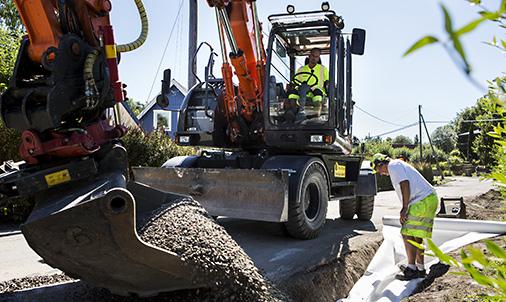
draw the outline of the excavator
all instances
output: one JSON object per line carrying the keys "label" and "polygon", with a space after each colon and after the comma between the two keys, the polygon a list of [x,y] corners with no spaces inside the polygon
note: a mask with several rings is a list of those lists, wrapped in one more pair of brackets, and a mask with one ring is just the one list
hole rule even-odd
{"label": "excavator", "polygon": [[[354,102],[352,98],[352,55],[363,55],[365,46],[365,30],[357,28],[350,33],[344,33],[344,19],[331,10],[328,2],[323,2],[319,11],[296,12],[293,5],[287,5],[287,13],[268,16],[271,30],[264,48],[264,32],[259,20],[256,1],[226,0],[207,0],[215,11],[223,61],[221,79],[212,74],[213,53],[206,68],[204,80],[194,86],[187,94],[181,108],[175,140],[181,146],[198,146],[201,150],[200,155],[170,158],[161,168],[147,167],[133,169],[134,179],[162,190],[192,196],[212,215],[283,223],[289,235],[302,239],[313,239],[319,235],[325,224],[329,199],[339,199],[341,218],[368,220],[372,217],[376,192],[376,180],[369,167],[363,164],[362,155],[352,155],[352,119]],[[325,95],[321,104],[315,104],[309,93],[319,80],[315,72],[299,71],[299,67],[305,65],[311,51],[317,49],[330,71],[325,86]],[[170,101],[167,91],[171,73],[169,68],[164,74],[168,77],[162,81],[162,93],[157,100],[160,106],[165,107]],[[295,89],[299,94],[295,103],[288,94]]]}
{"label": "excavator", "polygon": [[[284,223],[290,235],[302,239],[315,238],[323,229],[329,198],[340,198],[342,218],[370,219],[376,188],[374,175],[361,168],[362,156],[351,155],[351,123],[353,104],[351,97],[351,54],[363,54],[366,31],[355,29],[352,34],[343,34],[344,21],[324,3],[320,11],[298,13],[289,5],[287,13],[269,16],[272,27],[267,48],[263,47],[263,33],[254,0],[207,0],[208,4],[215,9],[223,58],[222,80],[207,72],[205,80],[191,89],[185,101],[176,138],[180,145],[215,147],[196,156],[171,158],[161,167],[134,168],[132,176],[121,139],[127,130],[121,124],[119,108],[125,97],[124,85],[120,82],[118,68],[121,53],[139,48],[146,39],[148,28],[147,16],[141,0],[134,0],[141,20],[142,28],[139,39],[127,44],[116,44],[110,20],[111,0],[14,0],[27,32],[21,43],[14,70],[7,89],[0,97],[0,115],[5,126],[21,131],[20,162],[7,161],[1,166],[0,189],[3,198],[35,198],[35,208],[21,228],[27,242],[47,263],[71,276],[118,294],[148,296],[163,292],[206,286],[179,254],[150,244],[139,238],[136,227],[164,203],[176,203],[190,196],[203,205],[210,215]],[[329,59],[330,75],[321,114],[314,114],[309,106],[288,104],[284,84],[297,85],[303,103],[311,86],[311,76],[305,81],[295,81],[297,59],[308,54],[312,48],[319,48]],[[162,81],[161,103],[168,103],[169,70]]]}

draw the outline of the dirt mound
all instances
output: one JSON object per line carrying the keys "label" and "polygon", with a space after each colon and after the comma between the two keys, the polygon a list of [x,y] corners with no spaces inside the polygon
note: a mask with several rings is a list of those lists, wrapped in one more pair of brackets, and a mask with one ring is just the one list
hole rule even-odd
{"label": "dirt mound", "polygon": [[480,220],[486,220],[503,221],[505,216],[505,209],[506,205],[505,200],[501,193],[495,190],[491,190],[486,193],[480,195],[470,199],[465,200],[467,215],[467,219]]}
{"label": "dirt mound", "polygon": [[338,299],[346,297],[355,283],[365,272],[369,263],[374,256],[376,252],[383,240],[382,234],[377,233],[372,233],[349,238],[345,238],[341,244],[340,250],[336,258],[330,260],[324,261],[318,266],[290,278],[278,286],[283,290],[295,301],[335,301]]}

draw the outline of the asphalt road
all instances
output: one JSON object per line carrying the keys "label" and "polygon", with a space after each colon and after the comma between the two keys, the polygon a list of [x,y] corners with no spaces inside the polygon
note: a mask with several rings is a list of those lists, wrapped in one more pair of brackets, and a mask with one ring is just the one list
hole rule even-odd
{"label": "asphalt road", "polygon": [[[273,281],[282,279],[288,276],[308,269],[338,255],[350,238],[359,239],[360,234],[378,231],[382,228],[381,218],[385,215],[397,215],[400,209],[400,203],[394,191],[378,193],[375,202],[375,211],[372,220],[368,222],[358,221],[344,221],[339,218],[339,201],[330,201],[325,229],[318,239],[306,241],[297,240],[286,237],[280,224],[220,218],[219,223],[223,225],[231,235],[244,249],[262,271]],[[13,230],[0,230],[0,282],[12,279],[35,275],[48,274],[58,271],[41,262],[40,257],[31,250],[21,234]],[[484,193],[493,187],[490,181],[481,181],[477,178],[463,177],[457,177],[445,185],[436,187],[439,197],[461,196],[468,197]]]}

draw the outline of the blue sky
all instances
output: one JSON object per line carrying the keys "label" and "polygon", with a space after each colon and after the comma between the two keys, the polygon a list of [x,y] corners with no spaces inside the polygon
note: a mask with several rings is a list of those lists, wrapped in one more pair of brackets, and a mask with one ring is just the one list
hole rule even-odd
{"label": "blue sky", "polygon": [[[355,56],[353,74],[353,94],[356,104],[362,109],[391,123],[386,123],[373,118],[355,109],[353,134],[361,138],[369,135],[378,135],[400,127],[395,125],[406,125],[417,121],[418,104],[422,104],[425,120],[451,120],[463,109],[474,104],[485,92],[473,86],[453,63],[444,49],[438,45],[429,46],[405,58],[401,56],[414,42],[428,33],[444,39],[443,16],[438,1],[426,0],[394,0],[388,1],[343,0],[329,1],[332,9],[345,18],[345,32],[355,27],[365,28],[367,32],[365,56]],[[150,31],[147,41],[140,49],[122,56],[120,67],[121,80],[128,85],[128,96],[143,103],[156,96],[160,89],[160,82],[164,68],[171,68],[173,77],[186,86],[187,81],[188,35],[188,0],[172,0],[168,1],[144,0],[150,23]],[[494,35],[505,40],[504,33],[492,24],[484,24],[462,39],[469,60],[472,64],[474,77],[485,87],[487,81],[503,73],[506,66],[506,55],[482,42],[491,41]],[[140,22],[133,1],[115,1],[113,9],[112,18],[117,44],[129,42],[137,37],[140,30]],[[293,4],[297,11],[318,10],[322,1],[272,1],[258,0],[257,5],[264,30],[270,29],[266,18],[271,14],[285,12],[286,4]],[[208,41],[220,53],[214,12],[204,0],[199,0],[198,41]],[[479,8],[471,6],[464,0],[441,1],[448,7],[457,28],[476,18]],[[401,134],[412,137],[419,131],[417,126],[389,135],[394,136]],[[499,7],[499,0],[486,1],[482,3],[491,10]],[[207,53],[203,50],[205,54],[199,57],[198,66],[200,73],[207,61]],[[221,60],[217,60],[214,73],[219,76]],[[429,132],[441,125],[429,124]],[[162,58],[166,43],[168,46],[165,54]],[[176,19],[181,4],[181,14]],[[159,64],[160,70],[155,78]],[[172,37],[168,40],[172,28]]]}

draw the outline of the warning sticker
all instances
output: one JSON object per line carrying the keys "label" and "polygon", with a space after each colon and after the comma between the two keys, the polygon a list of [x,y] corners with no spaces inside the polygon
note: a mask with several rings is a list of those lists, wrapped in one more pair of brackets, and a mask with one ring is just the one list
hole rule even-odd
{"label": "warning sticker", "polygon": [[61,171],[60,171],[46,175],[45,176],[46,183],[50,186],[58,185],[59,184],[70,181],[71,179],[69,171],[66,169]]}
{"label": "warning sticker", "polygon": [[345,178],[346,176],[346,165],[344,164],[342,165],[337,162],[334,165],[334,177],[339,178]]}

